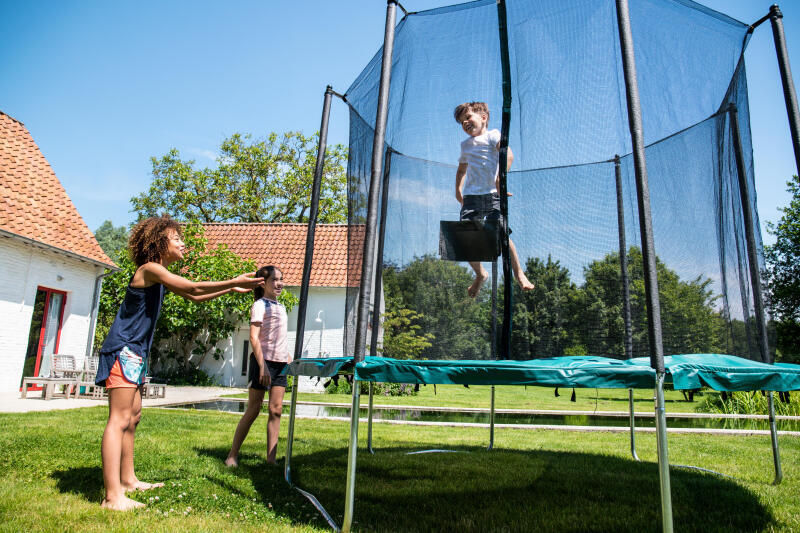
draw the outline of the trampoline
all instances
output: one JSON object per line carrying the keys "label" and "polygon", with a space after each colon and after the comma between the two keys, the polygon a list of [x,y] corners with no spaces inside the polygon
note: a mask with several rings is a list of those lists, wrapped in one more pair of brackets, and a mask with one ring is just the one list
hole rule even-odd
{"label": "trampoline", "polygon": [[[330,106],[335,95],[349,107],[348,216],[348,293],[345,305],[344,358],[303,359],[300,341],[287,374],[319,377],[352,374],[357,382],[370,382],[369,452],[372,432],[372,382],[485,385],[490,387],[493,414],[495,384],[630,389],[631,452],[636,459],[632,388],[653,388],[663,531],[673,531],[663,386],[684,390],[708,387],[720,391],[767,391],[776,484],[782,477],[772,392],[800,390],[800,366],[775,362],[762,292],[763,249],[756,210],[744,50],[753,31],[769,19],[774,33],[796,156],[798,152],[798,114],[778,5],[750,26],[688,0],[598,0],[481,0],[420,12],[408,12],[394,0],[388,0],[384,44],[344,94],[325,89],[298,313],[297,340],[303,337]],[[479,100],[489,104],[491,128],[498,128],[500,222],[461,222],[453,191],[459,144],[465,134],[451,116],[456,104]],[[360,386],[353,387],[343,523],[338,526],[314,496],[293,484],[291,475],[297,389],[292,392],[285,467],[285,480],[311,500],[334,530],[350,531],[354,517]],[[384,319],[407,310],[413,313],[416,331],[430,340],[421,352],[394,358]],[[515,247],[536,289],[522,293],[513,282],[509,249],[512,230]],[[482,262],[490,267],[490,280],[474,300],[465,295],[471,272],[463,262]],[[506,168],[508,147],[514,150],[513,168]],[[494,441],[494,423],[490,416],[490,450]]]}

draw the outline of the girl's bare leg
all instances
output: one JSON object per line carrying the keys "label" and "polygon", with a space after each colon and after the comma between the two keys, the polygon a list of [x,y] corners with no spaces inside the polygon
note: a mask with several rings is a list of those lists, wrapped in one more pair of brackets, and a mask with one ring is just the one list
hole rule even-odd
{"label": "girl's bare leg", "polygon": [[230,467],[238,466],[238,455],[240,448],[248,433],[252,424],[258,416],[263,402],[265,391],[249,388],[249,395],[247,407],[235,430],[232,446],[226,459],[225,464]]}
{"label": "girl's bare leg", "polygon": [[285,387],[275,386],[271,386],[269,392],[269,416],[267,426],[267,444],[268,448],[267,463],[276,464],[277,445],[280,428],[280,423],[285,392]]}
{"label": "girl's bare leg", "polygon": [[122,454],[124,434],[132,424],[132,417],[135,395],[138,389],[130,388],[113,388],[108,390],[109,404],[109,416],[102,440],[101,447],[101,453],[103,468],[103,477],[105,489],[105,497],[101,505],[104,508],[116,510],[128,510],[144,506],[145,504],[126,498],[120,476],[121,472]]}
{"label": "girl's bare leg", "polygon": [[123,433],[122,442],[120,473],[121,484],[126,491],[137,490],[146,490],[163,486],[163,483],[149,483],[138,480],[135,473],[134,462],[134,446],[136,429],[141,418],[142,397],[141,396],[142,388],[138,387],[134,395],[131,416],[131,422]]}

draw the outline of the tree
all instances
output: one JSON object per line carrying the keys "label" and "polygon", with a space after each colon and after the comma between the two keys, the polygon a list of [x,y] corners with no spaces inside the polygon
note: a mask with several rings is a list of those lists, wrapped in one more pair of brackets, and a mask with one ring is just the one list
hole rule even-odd
{"label": "tree", "polygon": [[114,227],[110,220],[106,220],[102,224],[95,232],[95,236],[100,246],[109,258],[116,261],[120,252],[124,250],[127,245],[129,234],[128,230],[124,226]]}
{"label": "tree", "polygon": [[[160,317],[156,327],[150,363],[151,367],[163,377],[191,376],[210,352],[216,360],[223,354],[217,344],[232,334],[242,322],[249,318],[249,311],[253,301],[252,294],[231,293],[206,302],[194,303],[168,291],[165,297]],[[195,281],[228,279],[256,268],[252,261],[242,259],[222,244],[213,249],[208,249],[202,226],[197,223],[190,223],[183,229],[186,248],[184,259],[171,265],[170,270]],[[119,256],[120,271],[110,274],[104,281],[100,300],[95,341],[95,346],[99,349],[123,300],[127,286],[137,267],[126,252]],[[280,299],[289,310],[298,299],[285,290]]]}
{"label": "tree", "polygon": [[800,362],[800,180],[797,175],[787,182],[787,191],[791,193],[792,197],[788,206],[779,210],[783,213],[777,224],[767,223],[768,231],[776,237],[775,244],[765,247],[765,257],[767,265],[767,290],[770,309],[774,318],[777,331],[778,354],[780,359],[789,362]]}
{"label": "tree", "polygon": [[529,258],[526,263],[526,274],[530,280],[535,280],[536,287],[532,292],[515,291],[515,303],[512,326],[511,356],[516,359],[523,359],[567,355],[573,352],[585,353],[585,349],[575,345],[581,341],[575,334],[574,322],[579,296],[579,289],[570,279],[569,271],[548,256],[546,263],[538,258]]}
{"label": "tree", "polygon": [[[700,277],[685,282],[656,257],[656,264],[665,354],[726,352],[723,340],[723,326],[725,322],[713,304],[718,298],[709,288],[711,280]],[[581,289],[581,300],[577,317],[578,331],[584,345],[591,354],[624,357],[624,323],[622,307],[621,279],[618,253],[612,251],[601,260],[592,262],[584,270],[585,281]],[[634,356],[644,356],[649,354],[643,263],[642,253],[638,247],[631,247],[628,251],[628,258]]]}
{"label": "tree", "polygon": [[472,281],[472,276],[466,268],[458,264],[426,255],[413,261],[402,269],[394,265],[384,265],[383,278],[387,309],[387,314],[396,316],[402,313],[404,309],[412,311],[419,328],[413,330],[413,334],[432,335],[428,338],[431,345],[420,352],[420,356],[429,359],[485,359],[489,357],[489,326],[486,308],[486,291],[482,291],[478,301],[469,297],[466,290]]}
{"label": "tree", "polygon": [[[299,132],[287,132],[280,137],[275,133],[270,133],[266,140],[254,140],[251,135],[235,134],[221,143],[217,169],[196,169],[194,160],[183,161],[178,150],[174,148],[160,158],[151,158],[153,179],[148,190],[130,200],[140,219],[166,212],[180,220],[197,220],[201,222],[266,222],[270,223],[307,222],[319,134],[308,137]],[[346,147],[339,144],[327,148],[319,210],[319,223],[346,223],[346,174],[344,165],[347,155]]]}
{"label": "tree", "polygon": [[383,356],[398,359],[418,359],[425,349],[431,347],[434,335],[430,333],[419,334],[421,327],[417,322],[424,316],[408,309],[392,306],[393,310],[387,311],[384,316],[383,325],[384,333],[381,351]]}

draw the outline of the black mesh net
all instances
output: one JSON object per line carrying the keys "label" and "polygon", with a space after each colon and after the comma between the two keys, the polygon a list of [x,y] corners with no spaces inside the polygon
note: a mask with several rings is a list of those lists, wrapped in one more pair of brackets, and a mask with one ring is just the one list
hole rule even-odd
{"label": "black mesh net", "polygon": [[[522,292],[516,284],[499,278],[496,301],[498,321],[503,317],[503,291],[513,289],[511,350],[497,357],[517,359],[586,354],[620,358],[649,355],[637,200],[614,0],[507,0],[512,103],[509,143],[515,158],[507,178],[510,237],[535,290]],[[688,0],[638,0],[630,5],[644,128],[665,353],[726,353],[759,360],[741,204],[728,105],[737,105],[752,212],[756,213],[744,56],[748,26]],[[461,142],[467,136],[453,117],[453,108],[462,102],[485,101],[490,109],[489,129],[500,129],[503,81],[496,0],[479,1],[407,15],[396,28],[384,162],[389,168],[384,253],[380,263],[385,300],[383,354],[399,358],[480,359],[492,357],[492,279],[488,279],[474,299],[466,293],[475,276],[467,263],[443,259],[439,252],[441,221],[458,221],[460,206],[455,197],[455,177]],[[382,51],[379,51],[345,94],[351,110],[349,178],[351,280],[361,279],[361,252]],[[627,353],[621,255],[627,260],[632,351]],[[357,289],[352,289],[348,301],[345,353],[352,353]]]}

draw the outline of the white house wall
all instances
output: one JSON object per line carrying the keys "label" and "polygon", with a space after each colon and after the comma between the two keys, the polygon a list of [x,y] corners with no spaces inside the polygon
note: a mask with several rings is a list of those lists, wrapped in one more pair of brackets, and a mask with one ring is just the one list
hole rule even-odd
{"label": "white house wall", "polygon": [[39,286],[67,293],[58,352],[75,355],[77,364],[82,365],[85,356],[90,323],[90,315],[96,277],[102,273],[101,267],[9,238],[3,236],[0,240],[0,329],[0,391],[7,392],[19,390],[35,298]]}
{"label": "white house wall", "polygon": [[[307,307],[303,348],[303,357],[343,357],[343,340],[345,320],[345,288],[310,287]],[[217,346],[224,351],[224,356],[217,360],[208,355],[201,365],[202,369],[215,379],[222,386],[247,387],[247,375],[242,375],[243,351],[244,341],[249,341],[249,324],[244,323],[233,336]],[[298,305],[288,314],[288,337],[290,353],[294,353],[296,337]],[[317,379],[301,378],[300,390],[322,390],[321,384],[316,385]],[[292,291],[296,296],[300,291],[293,287]]]}

